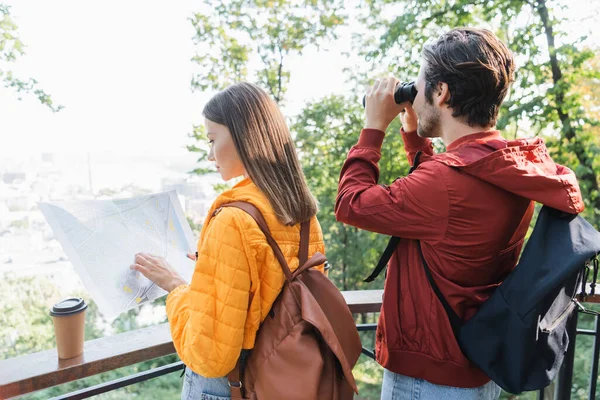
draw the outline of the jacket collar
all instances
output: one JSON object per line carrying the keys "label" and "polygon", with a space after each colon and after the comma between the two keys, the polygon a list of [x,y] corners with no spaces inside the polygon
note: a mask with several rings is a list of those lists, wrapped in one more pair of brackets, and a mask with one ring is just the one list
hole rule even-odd
{"label": "jacket collar", "polygon": [[248,177],[241,180],[241,181],[234,185],[232,189],[235,188],[237,188],[247,186],[253,183],[250,177]]}
{"label": "jacket collar", "polygon": [[447,151],[452,151],[457,149],[466,144],[474,142],[484,143],[490,140],[498,139],[502,139],[501,133],[497,130],[490,130],[492,131],[479,132],[463,136],[457,139],[447,146]]}

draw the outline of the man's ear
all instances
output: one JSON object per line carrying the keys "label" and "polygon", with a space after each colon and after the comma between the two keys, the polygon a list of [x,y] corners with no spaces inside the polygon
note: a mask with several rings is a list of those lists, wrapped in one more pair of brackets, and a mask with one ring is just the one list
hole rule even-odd
{"label": "man's ear", "polygon": [[435,103],[440,107],[442,107],[450,98],[450,94],[449,89],[447,83],[443,82],[438,82],[438,85],[435,92],[434,91],[435,97]]}

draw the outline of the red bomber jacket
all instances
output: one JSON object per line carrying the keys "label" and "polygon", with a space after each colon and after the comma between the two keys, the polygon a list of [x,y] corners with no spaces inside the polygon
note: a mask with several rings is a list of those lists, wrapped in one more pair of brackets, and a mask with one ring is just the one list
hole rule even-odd
{"label": "red bomber jacket", "polygon": [[335,211],[337,220],[358,228],[403,238],[389,263],[384,290],[383,303],[377,331],[376,353],[378,362],[388,370],[411,377],[421,378],[435,384],[466,388],[480,386],[488,382],[489,378],[465,358],[459,348],[444,310],[428,282],[418,253],[417,240],[421,240],[423,253],[437,284],[450,305],[463,320],[468,320],[516,265],[533,213],[535,201],[569,213],[580,213],[584,206],[576,178],[571,169],[553,163],[542,138],[507,141],[496,131],[477,133],[460,138],[449,145],[445,153],[435,154],[430,140],[421,138],[414,132],[402,133],[408,158],[411,164],[417,151],[423,151],[418,168],[409,175],[398,179],[389,185],[378,184],[380,153],[384,132],[364,128],[357,144],[350,151],[341,173]]}

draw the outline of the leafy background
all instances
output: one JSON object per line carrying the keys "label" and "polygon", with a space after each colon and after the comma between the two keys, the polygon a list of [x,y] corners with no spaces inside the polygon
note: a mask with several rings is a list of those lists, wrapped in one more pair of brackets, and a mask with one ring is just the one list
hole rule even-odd
{"label": "leafy background", "polygon": [[[345,71],[348,81],[362,88],[376,77],[391,74],[403,78],[416,76],[420,51],[424,43],[452,27],[481,26],[493,30],[514,52],[518,65],[515,84],[501,110],[498,126],[508,138],[540,135],[544,137],[555,160],[572,168],[578,176],[586,204],[584,215],[595,227],[600,227],[600,198],[598,190],[600,170],[600,59],[596,54],[598,49],[588,47],[584,36],[566,32],[563,12],[570,4],[565,0],[365,0],[349,10],[347,2],[332,0],[235,0],[222,2],[207,0],[211,12],[191,14],[188,22],[194,26],[196,54],[192,60],[198,70],[191,80],[191,89],[201,91],[218,90],[240,80],[253,81],[266,89],[281,106],[286,106],[286,89],[293,78],[288,65],[289,59],[338,36],[339,28],[352,24],[355,66]],[[288,120],[310,187],[320,203],[319,217],[325,237],[328,258],[332,266],[330,276],[341,290],[377,289],[383,286],[382,278],[368,285],[361,282],[376,262],[388,238],[335,222],[333,211],[339,171],[363,124],[363,112],[358,93],[352,96],[333,94],[305,105],[303,111]],[[9,293],[16,286],[23,289],[17,294],[0,297],[0,342],[4,342],[0,359],[54,347],[53,328],[46,314],[52,300],[65,293],[42,277],[5,276],[0,283],[0,293]],[[0,3],[0,81],[18,96],[36,96],[42,104],[57,112],[61,109],[33,78],[16,78],[11,71],[11,64],[25,52],[8,7]],[[104,320],[85,293],[80,293],[90,304],[87,316],[86,340],[141,327],[140,314],[165,306],[163,299],[124,314],[112,323]],[[177,374],[171,374],[96,397],[104,399],[142,398],[147,399],[178,398],[182,382]],[[175,354],[27,395],[23,399],[43,399],[176,361]],[[381,181],[388,182],[408,172],[408,166],[396,120],[388,130],[382,152]],[[572,399],[587,399],[592,355],[592,337],[578,336],[572,394]],[[382,375],[381,367],[362,355],[355,372],[360,384],[360,398],[378,400]],[[206,142],[203,126],[192,126],[188,150],[198,155],[198,168],[192,173],[201,174],[211,171],[206,166]],[[518,396],[503,393],[502,399],[535,399],[536,393],[525,393]],[[357,315],[357,322],[376,322],[377,314]],[[593,328],[593,319],[582,315],[578,327]],[[362,333],[366,347],[373,347],[373,333]]]}

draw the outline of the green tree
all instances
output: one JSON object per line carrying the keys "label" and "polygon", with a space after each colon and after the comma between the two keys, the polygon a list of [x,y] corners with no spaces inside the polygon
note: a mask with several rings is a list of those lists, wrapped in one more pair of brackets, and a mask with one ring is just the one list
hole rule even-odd
{"label": "green tree", "polygon": [[[192,80],[191,85],[193,90],[221,90],[235,82],[244,81],[256,82],[268,91],[279,104],[283,103],[290,74],[286,61],[289,56],[301,54],[307,46],[318,46],[325,40],[336,38],[336,27],[344,23],[342,0],[233,0],[225,2],[210,0],[205,0],[205,4],[210,13],[197,13],[190,19],[196,33],[194,39],[198,51],[192,60],[199,67],[199,72]],[[194,127],[190,136],[193,142],[187,149],[198,154],[200,166],[192,172],[200,174],[212,171],[204,166],[207,158],[204,127],[200,125]]]}
{"label": "green tree", "polygon": [[[286,57],[295,54],[301,54],[308,45],[318,46],[322,40],[336,38],[335,27],[343,23],[342,2],[338,0],[235,0],[224,2],[217,2],[208,0],[204,3],[213,11],[209,14],[196,13],[191,20],[196,32],[194,40],[199,49],[193,60],[200,67],[200,72],[192,81],[192,88],[201,90],[214,89],[220,90],[233,83],[244,80],[256,81],[268,90],[278,103],[282,101],[291,75],[285,64]],[[253,62],[257,63],[253,74],[249,65]]]}
{"label": "green tree", "polygon": [[[567,161],[577,174],[583,191],[587,208],[585,216],[600,228],[600,197],[598,191],[598,140],[591,133],[598,124],[597,115],[587,113],[579,86],[582,80],[598,81],[600,70],[588,68],[589,62],[594,56],[594,51],[581,45],[585,36],[573,42],[565,41],[564,22],[561,11],[568,3],[548,0],[461,0],[453,1],[421,0],[367,1],[367,13],[363,20],[369,30],[380,33],[379,39],[371,37],[361,43],[369,45],[377,42],[376,48],[368,47],[361,54],[374,64],[391,65],[390,69],[402,75],[416,73],[420,51],[426,42],[440,33],[455,27],[468,26],[483,26],[494,30],[515,54],[519,64],[513,89],[502,110],[497,127],[516,135],[533,133],[545,135],[549,143],[549,147],[558,161]],[[528,131],[523,132],[522,126],[532,126]],[[387,18],[377,18],[383,14]]]}
{"label": "green tree", "polygon": [[[389,237],[348,226],[335,220],[334,209],[340,171],[351,147],[356,144],[358,136],[364,124],[364,111],[359,98],[333,95],[308,105],[296,119],[290,130],[296,134],[296,142],[302,164],[310,189],[319,202],[319,211],[318,218],[323,231],[327,257],[331,266],[329,276],[340,290],[378,289],[383,287],[383,275],[375,282],[368,284],[363,282],[377,262]],[[392,182],[396,177],[405,175],[409,168],[399,131],[399,120],[392,123],[385,138],[380,163],[380,182]],[[364,399],[379,399],[382,376],[382,368],[371,359],[362,355],[354,371],[359,387],[360,397]],[[361,341],[366,348],[374,348],[374,332],[361,332]],[[356,320],[360,323],[375,323],[378,315],[362,314]]]}
{"label": "green tree", "polygon": [[32,94],[38,98],[41,103],[47,106],[54,112],[60,111],[64,106],[54,104],[50,96],[43,90],[39,87],[38,83],[35,79],[31,78],[25,80],[15,77],[9,66],[21,56],[25,54],[24,51],[25,46],[18,36],[18,27],[13,20],[10,13],[10,7],[0,2],[0,78],[5,88],[11,88],[19,94],[19,101],[22,93],[28,94]]}
{"label": "green tree", "polygon": [[[319,201],[319,220],[321,224],[326,244],[327,257],[332,267],[330,276],[341,290],[372,289],[382,287],[383,279],[376,284],[365,285],[363,280],[375,265],[387,241],[387,237],[348,226],[336,221],[334,213],[334,208],[340,172],[349,150],[356,142],[364,123],[364,111],[359,99],[355,97],[330,96],[320,101],[307,105],[290,129],[296,134],[297,146],[307,180],[312,192]],[[380,163],[380,181],[389,183],[399,176],[406,174],[409,167],[399,132],[399,123],[397,119],[389,129],[382,150],[382,159]]]}

